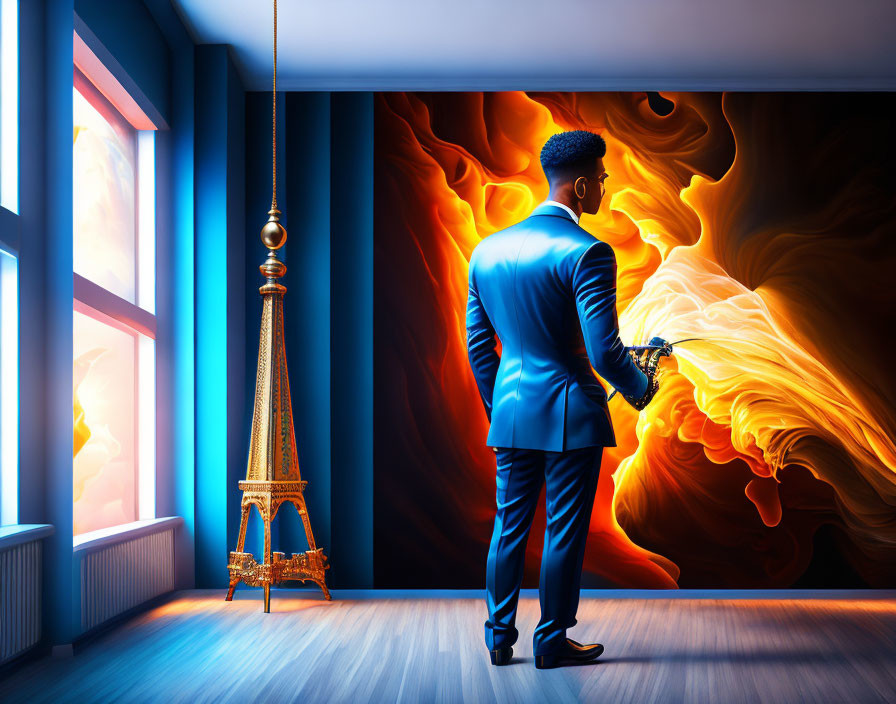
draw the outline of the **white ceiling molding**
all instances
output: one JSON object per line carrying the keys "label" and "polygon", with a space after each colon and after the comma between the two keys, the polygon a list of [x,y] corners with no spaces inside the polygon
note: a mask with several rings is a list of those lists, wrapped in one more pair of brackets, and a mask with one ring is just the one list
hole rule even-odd
{"label": "white ceiling molding", "polygon": [[[896,89],[896,43],[892,39],[896,10],[895,0],[706,0],[478,0],[445,2],[397,0],[279,0],[278,87],[284,90],[891,90]],[[272,3],[268,0],[172,0],[196,43],[230,44],[247,90],[268,90],[271,79]]]}

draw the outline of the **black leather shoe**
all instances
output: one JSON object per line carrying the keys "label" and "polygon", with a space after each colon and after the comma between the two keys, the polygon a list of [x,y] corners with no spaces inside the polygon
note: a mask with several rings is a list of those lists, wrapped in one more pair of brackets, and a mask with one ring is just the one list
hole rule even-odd
{"label": "black leather shoe", "polygon": [[489,651],[492,664],[498,666],[508,665],[510,663],[513,653],[512,647],[508,647]]}
{"label": "black leather shoe", "polygon": [[584,645],[567,637],[566,645],[563,649],[556,653],[536,655],[535,660],[536,669],[548,669],[570,664],[583,663],[593,661],[603,653],[604,646],[600,643]]}

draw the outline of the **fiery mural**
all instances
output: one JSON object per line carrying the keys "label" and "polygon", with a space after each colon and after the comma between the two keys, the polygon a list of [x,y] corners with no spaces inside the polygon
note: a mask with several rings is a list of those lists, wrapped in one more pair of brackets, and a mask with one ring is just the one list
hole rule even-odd
{"label": "fiery mural", "polygon": [[[640,416],[617,396],[610,404],[619,446],[605,450],[585,561],[585,586],[660,587],[785,587],[797,584],[815,558],[848,569],[864,585],[887,588],[896,585],[896,377],[884,346],[894,302],[896,207],[891,129],[892,101],[884,94],[821,94],[663,93],[669,114],[658,115],[644,93],[385,93],[377,95],[375,243],[376,493],[377,586],[481,586],[494,506],[494,456],[484,443],[488,425],[466,360],[464,319],[469,254],[481,238],[524,219],[549,191],[537,155],[548,136],[565,129],[591,129],[607,139],[607,195],[598,215],[583,215],[580,225],[613,246],[618,260],[618,307],[623,340],[630,345],[658,334],[670,340],[699,337],[663,363],[660,394]],[[535,586],[543,527],[540,515],[530,538],[526,583]]]}

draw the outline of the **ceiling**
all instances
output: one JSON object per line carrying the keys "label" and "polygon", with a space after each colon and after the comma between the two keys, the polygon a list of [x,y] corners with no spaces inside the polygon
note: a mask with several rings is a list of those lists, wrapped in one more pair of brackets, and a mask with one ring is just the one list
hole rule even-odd
{"label": "ceiling", "polygon": [[[279,0],[278,87],[285,90],[459,90],[742,89],[896,89],[896,44],[892,38],[896,20],[895,0],[582,0],[453,0],[449,2],[394,0]],[[197,43],[229,44],[248,90],[268,90],[271,82],[272,0],[171,0]]]}

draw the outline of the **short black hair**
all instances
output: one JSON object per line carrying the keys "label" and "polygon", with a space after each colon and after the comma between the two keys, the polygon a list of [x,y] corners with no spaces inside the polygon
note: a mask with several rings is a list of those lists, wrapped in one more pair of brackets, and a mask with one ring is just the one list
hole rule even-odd
{"label": "short black hair", "polygon": [[552,135],[543,146],[540,153],[540,159],[542,167],[549,180],[553,180],[557,177],[568,177],[574,175],[576,171],[588,171],[593,168],[596,160],[606,155],[606,143],[600,135],[586,130],[571,130]]}

